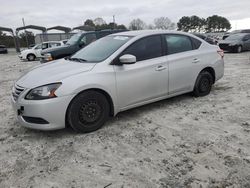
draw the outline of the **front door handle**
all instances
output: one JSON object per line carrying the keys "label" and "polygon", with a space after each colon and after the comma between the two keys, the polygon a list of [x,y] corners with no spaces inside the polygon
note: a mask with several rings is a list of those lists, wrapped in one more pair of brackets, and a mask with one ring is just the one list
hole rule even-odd
{"label": "front door handle", "polygon": [[166,69],[166,67],[162,65],[160,65],[154,70],[159,71],[161,71]]}
{"label": "front door handle", "polygon": [[197,58],[194,58],[192,62],[193,63],[197,63],[201,61]]}

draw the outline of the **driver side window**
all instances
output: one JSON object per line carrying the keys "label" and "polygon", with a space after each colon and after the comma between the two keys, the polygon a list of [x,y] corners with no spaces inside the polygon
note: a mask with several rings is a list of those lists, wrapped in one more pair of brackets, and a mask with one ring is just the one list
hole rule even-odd
{"label": "driver side window", "polygon": [[47,49],[48,47],[48,43],[43,43],[42,45],[42,49]]}
{"label": "driver side window", "polygon": [[87,45],[91,43],[97,39],[95,34],[93,33],[89,34],[87,34],[83,36],[80,42],[80,45],[83,46]]}
{"label": "driver side window", "polygon": [[162,50],[161,36],[159,35],[154,35],[156,36],[152,36],[141,39],[135,42],[126,49],[122,54],[130,54],[135,56],[137,61],[141,61],[155,58],[159,57],[163,55]]}

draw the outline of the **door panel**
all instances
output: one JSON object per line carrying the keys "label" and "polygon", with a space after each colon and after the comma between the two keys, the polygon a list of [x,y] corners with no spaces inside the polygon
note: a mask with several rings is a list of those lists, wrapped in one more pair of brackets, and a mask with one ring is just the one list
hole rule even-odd
{"label": "door panel", "polygon": [[201,55],[200,54],[199,50],[195,50],[195,48],[199,48],[199,46],[193,44],[191,38],[185,35],[177,34],[169,34],[165,35],[165,40],[167,48],[168,59],[169,67],[169,94],[171,95],[177,93],[182,93],[187,91],[191,91],[193,88],[193,86],[197,76],[197,72],[200,70],[201,62],[203,59]]}
{"label": "door panel", "polygon": [[136,56],[137,61],[135,64],[115,66],[116,77],[117,87],[117,94],[120,108],[128,108],[131,106],[153,99],[167,95],[168,91],[168,65],[166,57],[163,53],[162,38],[160,35],[152,35],[137,40],[121,53],[121,55],[128,54]]}
{"label": "door panel", "polygon": [[114,66],[116,75],[117,89],[117,93],[119,105],[120,108],[125,108],[128,106],[134,105],[138,103],[159,97],[167,95],[168,91],[168,66],[167,62],[166,57],[160,57],[152,59],[141,61],[130,65]]}
{"label": "door panel", "polygon": [[171,55],[168,56],[169,68],[169,94],[173,94],[175,93],[187,91],[191,91],[192,89],[198,73],[201,68],[200,69],[201,65],[202,58],[197,54],[196,55],[194,51],[187,51],[189,52],[185,52]]}

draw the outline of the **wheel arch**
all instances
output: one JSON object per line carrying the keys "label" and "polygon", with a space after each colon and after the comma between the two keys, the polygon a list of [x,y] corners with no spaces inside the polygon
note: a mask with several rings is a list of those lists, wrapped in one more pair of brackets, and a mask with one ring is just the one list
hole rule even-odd
{"label": "wheel arch", "polygon": [[[202,72],[208,71],[206,72],[208,72],[212,75],[213,79],[213,85],[215,82],[216,78],[216,74],[214,68],[210,67],[205,67],[207,68],[202,69],[199,73],[198,75]],[[198,76],[197,76],[197,77],[198,77]]]}
{"label": "wheel arch", "polygon": [[26,58],[27,60],[28,58],[29,57],[27,56],[32,55],[36,58],[36,55],[34,53],[31,52],[27,53]]}
{"label": "wheel arch", "polygon": [[68,106],[67,107],[66,111],[65,120],[66,126],[68,125],[67,120],[68,111],[69,107],[74,99],[79,95],[85,92],[89,91],[93,91],[103,94],[106,98],[107,99],[110,106],[110,114],[108,115],[112,116],[116,115],[115,114],[114,104],[110,94],[104,90],[99,88],[88,88],[90,89],[86,89],[79,92],[72,98]]}

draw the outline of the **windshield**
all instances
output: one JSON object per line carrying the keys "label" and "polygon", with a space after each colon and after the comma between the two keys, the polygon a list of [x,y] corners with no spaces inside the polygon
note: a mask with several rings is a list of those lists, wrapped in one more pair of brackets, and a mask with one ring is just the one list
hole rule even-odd
{"label": "windshield", "polygon": [[42,48],[42,44],[39,44],[34,47],[32,48],[37,49],[41,49]]}
{"label": "windshield", "polygon": [[90,44],[81,50],[71,57],[73,59],[79,59],[83,60],[87,62],[99,62],[104,60],[114,53],[117,50],[128,41],[131,37],[129,36],[119,36],[115,35],[117,36],[108,36],[100,39]]}
{"label": "windshield", "polygon": [[72,45],[76,43],[80,38],[82,34],[83,33],[78,33],[74,35],[67,41],[66,45],[67,44],[68,45]]}
{"label": "windshield", "polygon": [[232,34],[234,35],[229,35],[229,37],[228,37],[224,40],[229,40],[227,41],[232,40],[240,40],[246,35],[242,34]]}

